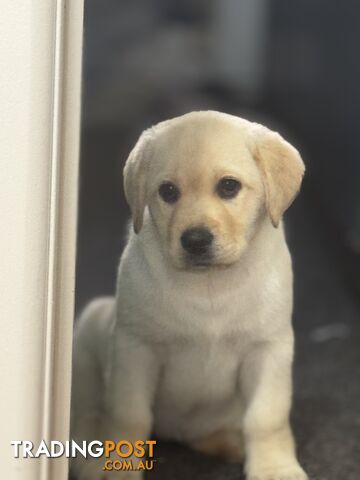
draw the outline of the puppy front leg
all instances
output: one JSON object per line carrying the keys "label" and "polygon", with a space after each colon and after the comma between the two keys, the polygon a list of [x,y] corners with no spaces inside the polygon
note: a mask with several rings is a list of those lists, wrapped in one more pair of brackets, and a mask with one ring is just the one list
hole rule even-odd
{"label": "puppy front leg", "polygon": [[275,342],[255,346],[246,359],[241,372],[241,384],[245,399],[246,406],[243,426],[245,439],[247,480],[305,480],[307,476],[297,462],[294,442],[289,423],[289,415],[292,391],[291,370],[293,354],[293,344],[292,335],[286,334],[284,339],[279,339]]}
{"label": "puppy front leg", "polygon": [[[104,433],[107,439],[115,441],[124,440],[131,442],[150,439],[153,422],[152,408],[158,377],[158,361],[150,348],[137,339],[120,331],[118,337],[114,336],[114,342],[109,361],[109,367],[105,397],[105,414]],[[127,472],[115,472],[116,478],[129,478],[134,480],[141,477],[141,473]],[[133,456],[128,459],[132,461],[135,466],[140,459]]]}

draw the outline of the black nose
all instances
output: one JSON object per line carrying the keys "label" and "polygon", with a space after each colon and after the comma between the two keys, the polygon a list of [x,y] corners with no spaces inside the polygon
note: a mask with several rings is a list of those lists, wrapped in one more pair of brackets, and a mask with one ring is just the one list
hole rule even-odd
{"label": "black nose", "polygon": [[205,227],[196,227],[185,230],[181,236],[181,243],[184,250],[193,255],[203,255],[207,253],[212,242],[214,237],[210,230]]}

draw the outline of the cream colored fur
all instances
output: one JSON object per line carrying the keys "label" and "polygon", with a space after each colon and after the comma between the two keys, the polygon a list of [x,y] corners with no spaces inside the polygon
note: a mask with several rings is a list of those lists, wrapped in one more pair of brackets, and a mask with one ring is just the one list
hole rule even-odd
{"label": "cream colored fur", "polygon": [[[116,298],[96,299],[85,309],[76,327],[74,361],[73,418],[73,435],[75,439],[148,439],[153,433],[160,438],[174,439],[211,454],[220,454],[239,462],[244,451],[247,480],[305,480],[306,476],[296,459],[294,442],[289,423],[292,388],[291,372],[293,356],[292,301],[292,266],[280,219],[300,188],[304,167],[298,152],[279,135],[261,126],[236,117],[216,112],[194,112],[157,125],[144,132],[129,157],[124,170],[126,196],[131,207],[135,233],[131,227],[127,245],[120,261]],[[214,234],[214,260],[209,267],[192,267],[186,263],[179,238],[185,229],[204,224]],[[234,199],[224,200],[216,194],[216,184],[224,175],[239,179],[243,187]],[[74,461],[73,469],[79,480],[94,480],[102,477],[99,461]],[[175,204],[166,204],[157,193],[163,180],[175,182],[182,194]],[[107,473],[104,478],[141,478],[140,473]]]}

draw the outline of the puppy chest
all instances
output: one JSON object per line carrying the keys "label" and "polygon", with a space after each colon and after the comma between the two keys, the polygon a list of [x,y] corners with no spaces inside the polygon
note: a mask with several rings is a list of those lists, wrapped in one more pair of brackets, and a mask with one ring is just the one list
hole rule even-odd
{"label": "puppy chest", "polygon": [[239,356],[235,350],[226,350],[225,345],[203,344],[201,345],[179,347],[169,352],[165,360],[158,390],[158,402],[166,408],[172,408],[180,412],[185,413],[202,405],[217,404],[228,400],[233,396],[238,386]]}

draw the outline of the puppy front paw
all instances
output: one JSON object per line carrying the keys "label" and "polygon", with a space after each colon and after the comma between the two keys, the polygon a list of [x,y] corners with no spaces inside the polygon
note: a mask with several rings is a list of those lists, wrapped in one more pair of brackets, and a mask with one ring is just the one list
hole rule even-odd
{"label": "puppy front paw", "polygon": [[308,480],[308,476],[306,474],[300,466],[301,465],[293,465],[289,466],[282,466],[272,467],[265,469],[258,470],[255,468],[249,471],[246,477],[246,480]]}

